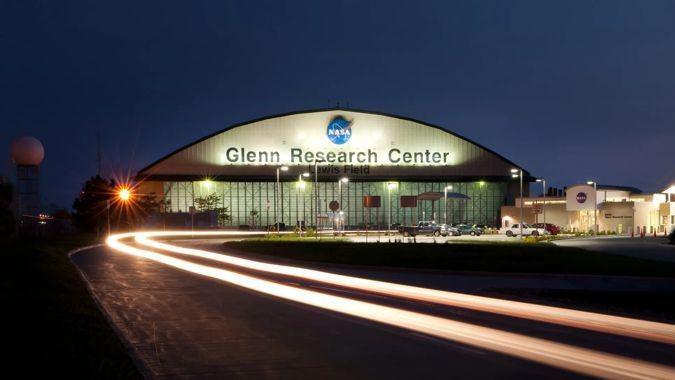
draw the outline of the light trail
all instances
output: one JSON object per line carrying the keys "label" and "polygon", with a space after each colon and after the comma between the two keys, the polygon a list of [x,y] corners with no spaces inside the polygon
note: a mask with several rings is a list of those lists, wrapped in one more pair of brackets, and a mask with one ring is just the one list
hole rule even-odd
{"label": "light trail", "polygon": [[[271,264],[203,250],[176,246],[155,241],[150,238],[154,237],[191,235],[191,232],[181,231],[176,232],[152,231],[138,233],[134,235],[137,242],[146,246],[171,252],[203,258],[254,270],[290,276],[340,286],[393,296],[503,315],[601,332],[671,344],[675,344],[675,325],[557,307],[464,294],[374,280],[285,265]],[[213,236],[242,235],[237,233],[218,231],[196,231],[195,236]],[[248,235],[257,234],[249,231]]]}
{"label": "light trail", "polygon": [[109,236],[106,242],[113,249],[131,255],[155,261],[185,271],[216,279],[262,293],[332,311],[398,327],[532,361],[588,375],[609,378],[644,379],[675,379],[675,369],[670,367],[615,355],[595,351],[494,329],[404,310],[322,293],[281,284],[222,269],[194,263],[167,255],[130,246],[120,240],[136,237],[136,232]]}

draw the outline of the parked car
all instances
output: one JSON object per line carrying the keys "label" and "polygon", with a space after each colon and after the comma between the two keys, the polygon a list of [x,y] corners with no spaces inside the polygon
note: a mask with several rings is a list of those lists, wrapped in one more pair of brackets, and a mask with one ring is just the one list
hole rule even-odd
{"label": "parked car", "polygon": [[399,231],[405,236],[429,235],[434,236],[440,236],[442,232],[441,226],[433,221],[421,221],[415,226],[400,226]]}
{"label": "parked car", "polygon": [[476,227],[481,229],[483,234],[492,234],[496,233],[498,229],[491,225],[481,224],[477,224]]}
{"label": "parked car", "polygon": [[532,225],[533,227],[538,228],[542,228],[546,230],[549,234],[554,235],[558,235],[561,231],[560,227],[550,223],[537,223]]}
{"label": "parked car", "polygon": [[[548,234],[547,230],[543,228],[537,228],[533,226],[523,223],[522,232],[523,236],[542,236]],[[516,223],[509,227],[504,227],[500,229],[500,233],[509,237],[516,236],[520,235],[521,231],[520,224]]]}
{"label": "parked car", "polygon": [[459,235],[463,235],[480,236],[483,232],[483,230],[475,225],[462,224],[458,224],[454,226],[458,231]]}
{"label": "parked car", "polygon": [[441,228],[441,234],[442,236],[446,236],[450,235],[453,236],[457,236],[461,235],[459,231],[456,227],[451,226],[447,224],[440,224]]}

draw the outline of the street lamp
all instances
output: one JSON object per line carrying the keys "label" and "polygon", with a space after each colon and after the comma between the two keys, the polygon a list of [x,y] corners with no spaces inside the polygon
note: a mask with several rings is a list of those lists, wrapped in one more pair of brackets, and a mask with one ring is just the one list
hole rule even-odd
{"label": "street lamp", "polygon": [[131,192],[129,188],[124,187],[118,190],[118,197],[121,201],[125,202],[131,199]]}
{"label": "street lamp", "polygon": [[541,182],[542,184],[543,198],[543,208],[542,206],[543,217],[544,229],[546,229],[546,208],[545,210],[546,204],[546,191],[547,189],[546,184],[546,180],[542,178],[538,178],[537,180],[536,178],[536,182]]}
{"label": "street lamp", "polygon": [[447,194],[448,190],[452,190],[453,188],[452,184],[444,187],[444,223],[447,224]]}
{"label": "street lamp", "polygon": [[387,185],[388,195],[388,209],[389,207],[388,216],[388,226],[387,235],[388,235],[391,229],[391,190],[395,189],[397,187],[397,183],[393,182],[389,182]]}
{"label": "street lamp", "polygon": [[520,186],[520,220],[519,224],[520,228],[520,240],[524,239],[523,238],[523,217],[524,219],[523,210],[523,174],[522,169],[518,169],[512,168],[514,169],[511,169],[512,178],[519,178]]}
{"label": "street lamp", "polygon": [[[343,210],[343,203],[342,186],[344,182],[345,186],[349,181],[350,180],[346,177],[342,177],[338,182],[339,188],[339,195],[340,199],[339,204],[339,212],[341,225],[343,222],[342,218],[344,214],[342,210]],[[342,231],[342,227],[338,230]],[[343,225],[340,226],[343,227]]]}
{"label": "street lamp", "polygon": [[302,229],[304,223],[305,225],[305,209],[306,211],[305,202],[305,193],[304,191],[306,187],[306,184],[302,177],[308,177],[311,175],[307,172],[304,173],[300,174],[298,177],[298,188],[302,193],[302,219],[301,223],[299,223],[300,234],[302,237]]}
{"label": "street lamp", "polygon": [[318,239],[319,237],[319,205],[320,201],[319,197],[318,180],[318,166],[319,160],[315,160],[315,191],[314,189],[315,197],[315,225],[316,231],[315,238]]}
{"label": "street lamp", "polygon": [[288,166],[281,166],[276,168],[276,184],[274,194],[274,219],[277,233],[278,231],[279,233],[279,223],[277,217],[277,208],[278,210],[277,199],[279,190],[280,182],[280,171],[287,171],[289,170]]}
{"label": "street lamp", "polygon": [[587,180],[587,185],[593,185],[594,193],[594,225],[593,234],[597,236],[597,231],[598,227],[597,222],[597,182],[595,181],[589,180],[588,182]]}
{"label": "street lamp", "polygon": [[[121,186],[115,189],[115,196],[118,202],[122,203],[126,203],[130,201],[132,197],[132,192],[131,188],[125,185],[126,186]],[[109,236],[111,231],[110,216],[110,197],[106,200],[107,222],[107,226],[108,234]]]}

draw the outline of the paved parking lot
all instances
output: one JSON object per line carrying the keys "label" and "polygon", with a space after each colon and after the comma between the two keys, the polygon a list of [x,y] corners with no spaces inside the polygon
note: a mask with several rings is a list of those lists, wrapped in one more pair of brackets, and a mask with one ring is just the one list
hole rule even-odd
{"label": "paved parking lot", "polygon": [[445,243],[446,241],[453,242],[473,242],[488,241],[511,242],[517,242],[521,240],[513,237],[509,238],[504,235],[494,234],[486,234],[479,236],[461,235],[463,236],[449,236],[445,237],[441,236],[437,237],[428,236],[404,237],[400,234],[387,235],[383,233],[382,234],[374,233],[367,236],[348,236],[349,239],[354,242],[374,242],[383,241],[385,242],[394,241],[394,239],[401,239],[405,242],[414,240],[419,243]]}

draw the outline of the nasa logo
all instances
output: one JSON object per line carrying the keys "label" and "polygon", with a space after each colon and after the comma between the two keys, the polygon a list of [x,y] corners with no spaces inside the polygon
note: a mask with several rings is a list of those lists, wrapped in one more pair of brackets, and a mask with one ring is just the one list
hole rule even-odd
{"label": "nasa logo", "polygon": [[586,199],[587,201],[587,197],[586,193],[582,192],[580,192],[576,195],[576,199],[578,203],[585,203]]}
{"label": "nasa logo", "polygon": [[335,144],[341,145],[349,141],[352,132],[351,127],[352,122],[348,121],[341,116],[337,116],[332,119],[328,125],[327,130],[327,136],[329,140]]}

